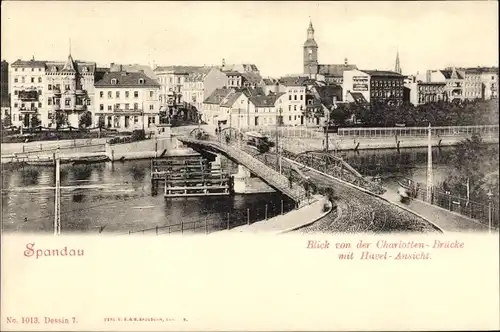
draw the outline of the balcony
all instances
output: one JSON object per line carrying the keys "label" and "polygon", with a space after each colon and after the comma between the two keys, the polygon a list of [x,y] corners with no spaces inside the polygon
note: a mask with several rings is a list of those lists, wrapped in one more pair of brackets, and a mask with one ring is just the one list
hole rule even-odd
{"label": "balcony", "polygon": [[61,96],[61,90],[58,88],[54,88],[53,87],[52,92],[55,96]]}
{"label": "balcony", "polygon": [[37,107],[26,108],[28,107],[23,107],[19,108],[19,110],[21,113],[35,113],[39,110],[38,109]]}
{"label": "balcony", "polygon": [[113,107],[113,112],[118,113],[129,114],[133,114],[138,115],[143,113],[143,109],[135,108],[137,109],[132,108],[132,109],[119,108],[115,107],[114,109]]}
{"label": "balcony", "polygon": [[86,105],[82,105],[84,104],[80,105],[75,105],[75,110],[80,111],[86,110]]}

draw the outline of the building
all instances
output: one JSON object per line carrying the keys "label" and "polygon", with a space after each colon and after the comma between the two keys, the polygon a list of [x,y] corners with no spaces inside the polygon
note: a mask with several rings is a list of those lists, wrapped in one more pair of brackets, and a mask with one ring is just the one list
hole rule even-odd
{"label": "building", "polygon": [[119,64],[111,63],[110,66],[110,71],[115,71],[136,72],[142,72],[152,79],[157,81],[157,79],[156,75],[154,71],[151,67],[147,65],[133,64]]}
{"label": "building", "polygon": [[224,99],[225,98],[229,97],[230,94],[236,92],[236,89],[224,88],[219,88],[221,89],[216,89],[204,100],[203,104],[203,108],[201,116],[202,119],[205,123],[217,126],[222,121],[227,121],[226,117],[222,118],[220,108],[220,106]]}
{"label": "building", "polygon": [[461,101],[465,99],[464,94],[464,77],[462,73],[454,68],[442,70],[428,70],[426,73],[425,82],[440,83],[445,82],[446,101]]}
{"label": "building", "polygon": [[48,118],[49,110],[47,106],[44,102],[45,94],[45,82],[44,82],[46,66],[46,61],[40,61],[33,58],[29,61],[19,59],[12,63],[9,75],[11,91],[11,117],[12,125],[25,128],[39,125],[48,126]]}
{"label": "building", "polygon": [[185,78],[184,83],[181,88],[181,92],[184,103],[184,108],[187,112],[186,117],[192,120],[197,120],[203,109],[203,104],[205,97],[209,95],[218,88],[222,88],[227,85],[227,74],[214,67],[203,67],[191,73]]}
{"label": "building", "polygon": [[77,128],[80,124],[80,118],[84,112],[93,112],[94,89],[96,64],[92,62],[74,61],[70,53],[66,62],[57,62],[47,61],[45,65],[44,94],[44,107],[47,111],[47,118],[43,112],[41,121],[43,126],[53,127],[58,125],[56,117],[60,119],[59,126],[69,126]]}
{"label": "building", "polygon": [[498,68],[484,67],[477,67],[475,68],[457,68],[457,71],[464,77],[463,86],[463,93],[464,99],[472,100],[473,99],[490,99],[498,97]]}
{"label": "building", "polygon": [[349,102],[357,102],[380,103],[395,105],[403,104],[404,76],[395,72],[389,71],[365,70],[349,70],[344,72],[343,95],[343,100]]}
{"label": "building", "polygon": [[94,118],[95,122],[102,125],[107,128],[130,132],[134,130],[143,129],[147,131],[153,131],[155,127],[154,125],[159,123],[159,119],[160,103],[159,99],[160,93],[160,84],[142,72],[109,71],[105,73],[101,79],[95,83],[95,89]]}
{"label": "building", "polygon": [[243,74],[244,73],[252,73],[260,76],[260,72],[258,68],[255,64],[227,64],[225,63],[225,59],[223,59],[222,62],[222,66],[219,67],[220,70],[224,72],[239,72]]}
{"label": "building", "polygon": [[10,114],[10,95],[9,84],[10,86],[9,79],[9,65],[7,61],[3,60],[1,62],[1,94],[0,98],[1,106],[1,118],[4,125],[11,123]]}
{"label": "building", "polygon": [[92,112],[93,99],[94,77],[96,66],[94,62],[75,61],[70,54],[65,62],[31,60],[27,61],[19,59],[12,64],[10,72],[12,92],[11,96],[12,114],[12,123],[16,126],[21,126],[25,128],[37,126],[48,127],[66,126],[79,127],[80,118],[83,113],[88,111]]}
{"label": "building", "polygon": [[311,21],[307,30],[307,38],[303,46],[303,72],[307,77],[323,80],[330,83],[342,84],[343,78],[343,72],[347,70],[353,70],[357,69],[357,66],[353,64],[348,64],[347,57],[344,61],[344,64],[319,64],[318,53],[318,45],[314,37],[314,33],[315,31]]}
{"label": "building", "polygon": [[405,86],[408,90],[405,100],[416,106],[422,104],[441,101],[446,100],[447,96],[445,91],[446,83],[444,82],[423,82],[419,81],[405,84]]}

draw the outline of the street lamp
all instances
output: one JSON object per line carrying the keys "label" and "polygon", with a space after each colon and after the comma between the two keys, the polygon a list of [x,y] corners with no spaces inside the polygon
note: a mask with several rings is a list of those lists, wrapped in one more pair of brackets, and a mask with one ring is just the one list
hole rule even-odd
{"label": "street lamp", "polygon": [[279,134],[278,127],[281,117],[282,112],[282,108],[281,107],[277,110],[276,115],[276,141],[275,145],[276,157],[276,169],[279,169],[281,175],[281,169],[280,165],[281,165],[280,159],[279,144]]}
{"label": "street lamp", "polygon": [[492,199],[493,193],[492,195],[491,190],[489,190],[487,194],[488,198],[488,221],[489,231],[488,229],[489,234],[491,234],[492,220]]}

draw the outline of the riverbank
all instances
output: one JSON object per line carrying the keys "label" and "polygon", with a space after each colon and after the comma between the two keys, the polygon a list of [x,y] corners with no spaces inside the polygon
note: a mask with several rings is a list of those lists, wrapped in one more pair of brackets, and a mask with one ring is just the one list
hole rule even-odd
{"label": "riverbank", "polygon": [[[371,137],[370,138],[341,136],[333,135],[329,139],[329,150],[333,151],[366,150],[389,149],[420,148],[419,147],[428,147],[428,138],[424,136],[418,137],[411,137],[407,136],[397,137]],[[293,138],[280,138],[284,148],[294,153],[299,153],[309,151],[324,150],[324,140],[320,139],[311,139],[303,138],[299,139]],[[454,146],[470,136],[462,135],[458,136],[452,136],[432,137],[431,142],[432,146],[437,147]],[[482,138],[484,143],[491,144],[498,144],[499,140],[498,136],[484,136]]]}

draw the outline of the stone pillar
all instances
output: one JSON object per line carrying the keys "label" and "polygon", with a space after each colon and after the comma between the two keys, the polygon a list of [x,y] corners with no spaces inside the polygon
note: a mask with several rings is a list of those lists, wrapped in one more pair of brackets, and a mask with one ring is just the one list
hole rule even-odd
{"label": "stone pillar", "polygon": [[221,156],[222,155],[218,154],[215,159],[216,160],[211,163],[212,170],[213,169],[220,169],[221,167]]}
{"label": "stone pillar", "polygon": [[238,173],[233,176],[234,178],[234,192],[237,193],[246,193],[247,181],[247,180],[250,176],[250,173],[248,169],[241,165],[238,165]]}

